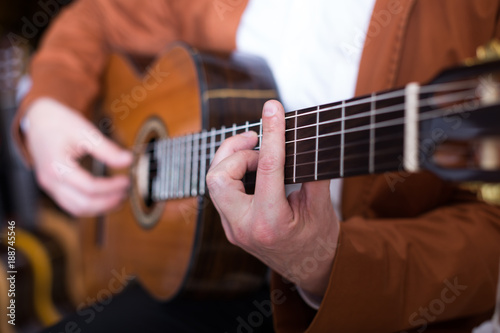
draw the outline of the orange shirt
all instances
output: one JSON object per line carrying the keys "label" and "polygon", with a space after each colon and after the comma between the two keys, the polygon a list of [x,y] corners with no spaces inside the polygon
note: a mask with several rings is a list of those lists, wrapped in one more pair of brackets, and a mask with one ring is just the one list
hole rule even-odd
{"label": "orange shirt", "polygon": [[[310,332],[394,332],[428,325],[426,332],[435,332],[444,327],[456,332],[469,331],[490,313],[494,305],[500,253],[500,209],[484,204],[468,194],[426,172],[405,177],[391,186],[385,174],[350,178],[344,181],[340,242],[331,274],[329,287],[319,310],[315,312],[304,303],[290,284],[285,283],[280,276],[274,275],[270,293],[274,300],[275,326],[279,332],[294,332],[306,330]],[[246,5],[245,0],[153,0],[146,2],[139,0],[81,0],[75,2],[59,16],[32,62],[31,73],[34,85],[18,112],[18,120],[31,102],[41,96],[49,96],[83,112],[88,112],[99,91],[99,79],[110,51],[155,54],[171,41],[182,40],[202,49],[229,51],[234,50],[236,29]],[[500,4],[499,0],[378,0],[375,6],[365,42],[357,84],[357,95],[401,86],[410,81],[426,82],[444,67],[460,63],[464,59],[474,55],[476,47],[500,34],[499,22]],[[442,309],[431,308],[439,303],[445,304]],[[433,323],[449,321],[436,327]],[[16,124],[14,134],[19,135]]]}

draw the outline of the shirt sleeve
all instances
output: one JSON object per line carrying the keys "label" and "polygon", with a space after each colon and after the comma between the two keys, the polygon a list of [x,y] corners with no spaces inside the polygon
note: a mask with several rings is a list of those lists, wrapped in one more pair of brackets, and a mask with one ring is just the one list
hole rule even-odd
{"label": "shirt sleeve", "polygon": [[[13,126],[13,133],[18,142],[22,142],[22,136],[19,130],[19,123],[31,103],[41,97],[50,97],[80,112],[88,113],[99,92],[100,79],[110,52],[131,53],[156,54],[169,43],[178,38],[177,21],[168,1],[156,1],[145,3],[139,0],[118,1],[78,0],[61,11],[45,35],[39,48],[32,58],[29,74],[32,80],[32,87],[21,103]],[[24,156],[29,160],[28,153],[24,151]]]}
{"label": "shirt sleeve", "polygon": [[[500,208],[478,201],[471,194],[458,190],[452,194],[448,203],[412,218],[391,218],[354,216],[341,223],[340,236],[329,285],[318,311],[312,311],[298,291],[277,274],[273,279],[272,293],[280,295],[282,302],[276,306],[276,326],[291,332],[307,329],[311,332],[320,332],[327,327],[334,327],[340,331],[350,332],[379,331],[398,331],[488,312],[494,307],[500,254],[498,243],[500,236]],[[307,314],[307,320],[293,317],[286,313],[300,313]]]}

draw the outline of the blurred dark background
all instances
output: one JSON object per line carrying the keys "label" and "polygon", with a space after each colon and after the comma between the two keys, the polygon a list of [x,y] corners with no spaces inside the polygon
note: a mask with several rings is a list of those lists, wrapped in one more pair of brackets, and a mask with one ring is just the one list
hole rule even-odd
{"label": "blurred dark background", "polygon": [[[10,33],[14,33],[25,38],[28,43],[34,48],[38,45],[40,38],[47,27],[50,21],[59,11],[63,7],[71,2],[71,0],[19,0],[15,1],[5,0],[1,0],[0,5],[0,35],[4,36]],[[25,34],[23,37],[23,31]]]}
{"label": "blurred dark background", "polygon": [[[15,221],[15,256],[16,282],[15,299],[16,303],[15,326],[8,324],[9,317],[3,315],[0,319],[0,332],[11,333],[25,333],[38,332],[41,328],[57,321],[59,317],[74,309],[79,300],[74,291],[76,281],[68,278],[70,263],[79,260],[74,257],[76,243],[71,247],[69,240],[76,240],[77,232],[75,223],[55,207],[51,201],[38,189],[33,175],[22,159],[12,140],[11,131],[12,123],[20,97],[25,89],[29,88],[29,79],[26,74],[30,57],[39,44],[44,32],[63,7],[72,2],[67,0],[0,0],[0,259],[0,280],[6,281],[8,257],[8,244],[6,236],[9,231],[7,221]],[[0,307],[5,309],[9,301],[7,285],[0,283]]]}

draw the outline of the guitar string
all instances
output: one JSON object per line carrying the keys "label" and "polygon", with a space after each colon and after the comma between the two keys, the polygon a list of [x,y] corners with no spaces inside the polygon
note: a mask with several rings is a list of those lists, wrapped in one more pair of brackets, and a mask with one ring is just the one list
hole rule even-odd
{"label": "guitar string", "polygon": [[[369,130],[373,128],[381,129],[380,128],[404,124],[404,118],[396,118],[377,124],[377,126],[373,126],[372,124],[350,129],[351,132],[359,132],[363,130]],[[450,108],[448,107],[433,110],[421,115],[420,121],[434,119],[446,115],[450,115]],[[321,173],[300,175],[299,179],[304,178],[328,176],[332,174],[332,172],[325,173]],[[365,154],[359,154],[357,155],[350,155],[344,156],[344,160],[362,157],[365,158]],[[376,149],[375,153],[380,155],[394,150],[388,149],[382,150]],[[324,137],[346,133],[346,131],[340,131],[334,134],[331,133],[321,136]],[[363,140],[356,143],[350,143],[354,146],[364,144],[370,140]],[[341,158],[334,158],[327,160],[322,160],[321,163],[326,162],[331,162],[339,160]],[[296,164],[296,167],[312,164],[317,162],[305,162],[307,163]],[[303,139],[301,141],[315,139],[317,136]],[[350,168],[349,172],[354,174],[356,172],[354,168]],[[377,169],[383,168],[383,165],[377,164]],[[204,160],[205,164],[211,159],[209,158]],[[384,136],[376,138],[380,141]],[[365,169],[357,168],[356,170],[361,170],[365,171]],[[205,151],[210,147],[204,147]],[[287,180],[293,179],[289,177],[285,179]],[[295,142],[293,141],[289,141],[288,144]],[[200,159],[199,164],[204,162]],[[385,165],[389,165],[388,161]],[[458,112],[451,112],[456,114]],[[314,152],[312,150],[308,152]],[[394,166],[390,164],[392,168]]]}
{"label": "guitar string", "polygon": [[[328,133],[317,136],[315,135],[299,139],[295,139],[285,142],[285,144],[300,142],[318,138],[322,138],[330,136],[374,130],[387,127],[404,124],[406,117],[400,117],[372,124],[360,126]],[[196,140],[209,139],[222,135],[222,130],[212,131],[204,131],[193,136],[191,135],[174,138],[169,138],[156,141],[156,142],[167,141],[174,141],[184,139],[188,145]],[[454,111],[452,107],[447,107],[436,109],[419,115],[419,121],[431,120],[443,116],[449,116],[455,114],[459,114],[462,110]],[[311,124],[303,126],[297,128],[297,130],[318,126],[333,124],[337,122],[353,120],[367,120],[369,112],[364,112],[362,117],[358,114],[340,119],[336,119],[322,122],[318,124]],[[468,91],[463,93],[450,95],[445,99],[441,99],[441,103],[450,103],[458,101],[467,102],[474,101],[475,99],[464,100],[468,95]],[[404,103],[380,109],[380,113],[377,112],[376,116],[379,115],[404,111]],[[258,123],[241,126],[236,131],[243,129],[249,129],[255,127],[260,127],[260,122]],[[434,100],[435,96],[422,101],[421,106],[427,106],[431,105],[430,100]],[[135,150],[136,154],[155,151],[155,147],[150,147],[143,151]],[[217,140],[214,145],[218,148],[223,143]],[[198,153],[202,151],[203,146],[196,151],[194,149],[192,153]],[[256,136],[260,139],[261,135]],[[207,146],[206,149],[211,148]],[[474,110],[468,110],[469,112]],[[230,132],[234,132],[232,129]],[[211,144],[209,141],[207,144]],[[226,131],[225,134],[229,133]],[[144,145],[139,146],[144,147]]]}
{"label": "guitar string", "polygon": [[[207,152],[207,149],[212,149],[215,145],[220,146],[220,142],[213,143],[213,140],[216,135],[222,135],[223,132],[228,133],[233,132],[233,134],[239,130],[243,129],[248,130],[254,127],[260,127],[261,123],[250,124],[248,121],[245,125],[228,127],[226,130],[222,129],[218,131],[213,130],[203,132],[197,135],[192,135],[191,138],[203,139],[212,141],[206,143],[211,145],[211,147],[203,147]],[[403,118],[389,120],[375,125],[371,124],[367,126],[363,126],[349,129],[346,131],[335,133],[338,134],[343,134],[348,133],[348,131],[353,132],[379,128],[391,126],[404,123],[404,118]],[[459,100],[463,103],[465,98],[470,98],[470,96],[464,96],[464,94],[469,94],[469,92],[464,92],[450,96],[446,96],[445,100],[441,96],[438,98],[434,96],[425,100],[421,105],[426,103],[431,104],[430,101],[433,100],[432,104],[436,104],[436,100],[440,103],[450,103]],[[445,115],[445,111],[447,111],[451,108],[447,107],[433,110],[421,115],[419,121],[426,120]],[[386,110],[382,113],[396,112],[392,109],[399,107],[400,105],[395,106],[390,106],[391,110]],[[188,137],[170,139],[177,141],[183,140],[187,142],[189,141]],[[207,155],[211,155],[205,161],[212,159],[213,154],[204,153]],[[323,136],[323,137],[335,135],[331,133]],[[306,125],[301,128],[308,128],[312,125]],[[323,109],[315,112],[321,112],[326,110]],[[304,163],[306,164],[317,163],[315,162]],[[302,140],[307,140],[311,138],[305,138]],[[321,173],[316,175],[321,177]],[[451,112],[455,114],[459,112]],[[404,111],[402,110],[395,110],[398,111]],[[360,118],[359,114],[357,118]],[[315,123],[313,126],[317,126]],[[312,138],[316,138],[316,136],[312,137]]]}
{"label": "guitar string", "polygon": [[[431,97],[422,101],[419,105],[419,107],[424,107],[437,104],[441,104],[450,103],[458,101],[463,101],[464,94],[468,96],[467,92],[457,93],[451,94],[437,98],[438,97]],[[372,115],[371,109],[370,111],[363,112],[342,118],[339,118],[321,122],[317,124],[315,123],[302,126],[297,128],[297,130],[319,126],[358,119],[364,120],[368,120]],[[405,104],[403,103],[381,108],[376,110],[375,117],[389,113],[402,112],[405,110]],[[288,129],[284,132],[290,131],[295,129]],[[399,118],[404,120],[404,117]]]}
{"label": "guitar string", "polygon": [[[213,128],[210,132],[205,130],[205,133],[201,133],[195,136],[193,134],[192,138],[196,137],[198,139],[203,139],[211,141],[206,143],[211,145],[211,147],[204,147],[205,153],[209,149],[213,150],[214,145],[213,140],[215,135],[220,135],[222,136],[223,132],[228,133],[233,132],[233,134],[238,131],[242,129],[248,130],[253,127],[260,127],[262,123],[249,124],[249,121],[245,125],[228,127],[225,131],[222,129],[216,132]],[[420,121],[431,119],[445,115],[444,111],[451,109],[448,107],[430,111],[422,116],[419,120]],[[457,100],[455,97],[460,97],[459,100],[465,103],[464,98],[462,98],[464,93],[463,92],[460,96],[456,96],[451,98],[443,99],[439,101],[439,98],[434,97],[426,100],[428,104],[432,104],[429,102],[432,98],[434,100],[434,104],[438,104],[437,101],[440,103],[449,103],[453,102]],[[390,126],[393,124],[404,124],[404,117],[399,119],[393,119],[389,121],[383,122],[384,126],[375,126],[371,125],[370,128],[377,128]],[[298,178],[317,177],[321,177],[324,175],[331,175],[331,172],[325,173],[318,173],[316,170],[315,174],[306,175],[302,175]],[[382,151],[378,150],[376,152],[379,156],[385,154],[394,153],[397,149],[391,148],[393,149],[386,149]],[[345,160],[356,158],[365,157],[365,154],[358,154],[358,156],[349,156],[345,157]],[[321,162],[335,162],[341,158],[332,158],[334,159],[324,160]],[[308,162],[297,165],[298,166],[312,164],[318,163],[316,162]],[[184,196],[184,192],[182,191],[175,195],[175,197],[180,197]],[[176,139],[176,141],[182,140],[189,141],[187,137],[183,138],[179,139]],[[205,159],[205,163],[213,157],[211,156],[207,159]],[[359,130],[359,126],[358,128],[353,128],[348,130]],[[385,114],[386,113],[395,111],[390,110],[386,110]],[[216,144],[218,148],[221,144],[217,142]],[[291,180],[290,176],[284,180]],[[294,115],[297,117],[305,114]],[[376,168],[381,168],[379,163]],[[317,110],[320,112],[325,111],[324,109],[322,110]],[[335,148],[329,147],[330,151]],[[425,103],[423,103],[419,106],[424,106]],[[360,127],[364,130],[367,127]],[[352,167],[349,171],[353,172]],[[308,125],[303,127],[308,127],[312,125]],[[391,163],[390,167],[394,167]],[[378,140],[382,139],[379,136]],[[404,110],[397,110],[402,112]],[[387,163],[385,164],[388,166],[390,165]],[[167,195],[168,198],[172,196]],[[317,126],[316,124],[311,126]],[[311,139],[310,137],[305,139]],[[459,113],[457,112],[451,112],[454,113]],[[393,108],[395,106],[390,106]],[[472,109],[468,111],[473,111]],[[315,113],[314,111],[310,113]],[[364,141],[369,141],[368,139]],[[300,153],[305,153],[304,151]],[[363,172],[365,172],[363,167]],[[202,161],[199,162],[202,163]]]}
{"label": "guitar string", "polygon": [[[285,155],[285,158],[290,158],[296,156],[304,155],[313,153],[317,151],[319,152],[323,152],[331,150],[340,150],[342,147],[347,148],[351,148],[368,144],[372,140],[368,139],[364,139],[362,140],[358,140],[349,142],[342,145],[341,144],[329,146],[325,148],[317,149],[319,150],[313,149],[304,151],[294,154],[289,154]],[[404,138],[404,132],[399,134],[392,134],[376,137],[375,142],[380,143],[385,141],[394,140],[401,138]]]}
{"label": "guitar string", "polygon": [[[440,92],[451,91],[473,87],[477,87],[477,81],[474,80],[437,84],[421,87],[420,94]],[[358,100],[346,103],[342,106],[341,104],[321,109],[293,115],[285,116],[285,120],[306,116],[329,111],[339,110],[353,106],[365,105],[372,100],[373,96],[369,96]],[[252,123],[247,122],[245,125],[238,125],[234,124],[231,126],[225,127],[215,131],[216,136],[233,132],[237,132],[251,128],[260,126],[260,121]],[[346,121],[371,116],[370,110],[366,112],[360,113],[320,123],[317,125],[322,125],[334,122]],[[399,97],[403,97],[405,93],[404,89],[378,95],[376,97],[378,103]],[[376,110],[375,116],[386,113],[404,111],[405,108],[394,110],[394,105]],[[442,96],[433,96],[420,100],[420,106],[430,105],[434,101],[439,101]],[[188,135],[186,136],[191,136],[200,135],[200,140],[203,136],[209,139],[212,129]],[[139,150],[147,144],[133,146],[132,150],[135,151]],[[315,126],[318,124],[314,124],[297,128],[297,130],[307,127]],[[460,98],[448,101],[449,102],[458,101]],[[286,113],[300,112],[302,110],[298,110]],[[447,103],[444,99],[441,103]],[[294,129],[289,129],[285,131],[296,130]],[[398,106],[404,106],[404,104],[399,104]],[[476,91],[470,90],[471,93]],[[196,140],[193,136],[192,140]],[[427,102],[428,104],[422,105]]]}
{"label": "guitar string", "polygon": [[[376,99],[376,103],[384,102],[399,97],[404,97],[406,93],[405,89],[398,89],[398,90],[385,93],[381,95],[373,94],[350,102],[344,101],[344,103],[340,102],[331,103],[326,105],[336,104],[333,106],[321,109],[315,109],[308,112],[287,116],[286,115],[285,120],[296,118],[309,115],[313,115],[319,112],[327,111],[342,110],[343,108],[347,108],[355,106],[366,105],[372,102],[375,97]],[[477,88],[477,80],[470,80],[468,81],[464,81],[431,85],[425,86],[421,86],[419,90],[419,94],[426,94],[442,92],[447,92],[466,89]],[[291,111],[291,113],[300,111],[302,110]],[[377,109],[377,114],[380,109]]]}
{"label": "guitar string", "polygon": [[[387,151],[399,151],[399,147],[393,147],[389,148],[375,148],[375,155],[378,157],[382,156]],[[377,138],[377,142],[384,141],[393,140],[399,138],[403,138],[405,135],[395,135],[391,134],[380,138]],[[356,146],[365,145],[371,141],[368,139],[366,140],[360,140],[345,145],[343,146],[351,148]],[[344,154],[344,159],[347,160],[354,158],[367,157],[367,154],[353,153]],[[326,148],[318,149],[318,152],[322,152],[339,150],[341,146],[340,145],[337,145]],[[331,161],[336,161],[341,159],[339,156],[338,158],[328,159],[322,159],[317,161],[319,163],[323,163]],[[310,161],[311,162],[297,163],[293,165],[298,167],[316,163],[316,161]],[[308,154],[316,152],[316,150],[310,150],[308,151],[301,152],[295,155],[297,156]],[[293,154],[289,154],[284,157],[287,158],[294,156]],[[157,170],[157,168],[152,167],[148,170],[153,171]],[[208,163],[210,159],[206,159],[205,162]],[[294,167],[289,165],[287,167]],[[199,163],[203,163],[200,160]],[[339,154],[340,157],[340,151]]]}
{"label": "guitar string", "polygon": [[[404,124],[404,118],[398,118],[390,120],[378,123],[376,126],[371,125],[367,125],[361,126],[347,130],[328,133],[326,134],[285,142],[285,144],[291,144],[297,142],[303,142],[309,140],[315,140],[316,137],[323,138],[351,133],[357,133],[365,131],[369,131],[371,129],[377,129],[390,127]],[[437,109],[424,114],[427,117],[421,117],[425,120],[434,119],[438,117],[443,115],[443,111],[448,111],[450,108],[444,108],[440,109]],[[371,140],[366,140],[363,142],[359,142],[358,146],[366,143]],[[205,160],[205,163],[209,162],[212,158],[208,156]],[[216,143],[217,147],[220,147],[221,142]],[[203,149],[203,147],[196,152],[200,153]],[[304,153],[310,153],[316,150],[311,150]],[[377,137],[378,140],[382,140],[383,136],[381,137]],[[199,164],[203,162],[200,157]],[[253,148],[256,150],[260,149],[260,147]],[[208,150],[209,146],[204,148]]]}
{"label": "guitar string", "polygon": [[[371,116],[370,111],[362,113],[360,113],[340,119],[335,119],[314,124],[305,125],[297,128],[297,130],[318,126],[332,124],[337,122],[346,121],[357,119],[362,120]],[[462,92],[442,97],[438,100],[441,104],[446,103],[450,103],[458,101],[465,103],[465,99],[470,97],[467,92]],[[404,111],[404,104],[399,104],[377,110],[376,116],[379,115],[396,112],[400,112]],[[212,139],[213,135],[217,136],[222,135],[222,130],[216,131],[212,130],[210,131],[203,131],[198,139]],[[260,127],[260,121],[259,123],[249,124],[236,127],[229,131],[226,131],[226,135],[230,131],[234,132],[240,130],[249,130],[254,127]],[[340,132],[331,133],[331,135],[367,130],[367,127],[350,128]],[[425,100],[422,100],[421,106],[428,106],[435,103],[437,97],[431,97]],[[420,115],[420,121],[427,120],[430,118],[425,115],[433,111],[428,111],[429,112]],[[297,140],[292,140],[292,142],[296,142],[306,140],[312,138],[316,138],[316,136],[305,138]],[[377,129],[381,123],[370,125],[372,129]],[[399,120],[404,122],[404,117],[393,120]],[[437,110],[444,110],[449,109],[447,106],[446,108],[436,109]],[[440,114],[433,114],[436,118],[440,116]],[[220,141],[215,144],[220,147]],[[167,139],[165,140],[176,140],[174,139]],[[380,127],[384,127],[387,125],[383,125]],[[472,98],[467,101],[473,100]]]}
{"label": "guitar string", "polygon": [[[399,147],[391,147],[389,148],[380,148],[375,150],[377,157],[384,156],[382,155],[387,155],[399,152]],[[364,158],[368,159],[368,156],[366,154],[357,152],[359,153],[354,153],[347,155],[344,156],[344,160],[352,160],[357,159]],[[320,161],[317,162],[319,163],[323,163],[336,162],[341,160],[340,156],[336,157],[332,157],[327,159],[323,159]],[[296,165],[292,166],[284,166],[287,167],[298,167],[305,166],[313,164],[316,164],[316,161],[309,161],[307,162],[297,163]],[[368,170],[368,165],[366,167]]]}
{"label": "guitar string", "polygon": [[[294,156],[299,156],[313,153],[317,151],[319,152],[323,152],[331,150],[338,150],[343,146],[340,144],[336,145],[332,145],[324,148],[317,149],[319,150],[314,149],[302,151],[295,154],[286,154],[284,158],[290,158]],[[386,141],[399,139],[404,137],[404,133],[392,134],[393,133],[385,135],[376,137],[376,143],[380,143]],[[365,145],[370,142],[370,139],[364,139],[362,140],[351,141],[343,145],[344,148],[353,148],[353,147]],[[153,171],[157,168],[149,168]],[[210,161],[207,157],[206,162]],[[197,160],[201,163],[203,161]],[[253,149],[257,150],[257,147]],[[297,164],[298,166],[302,164]],[[314,163],[316,162],[311,162]]]}
{"label": "guitar string", "polygon": [[[300,179],[308,179],[316,177],[319,179],[324,176],[327,178],[331,178],[338,173],[340,169],[327,172],[307,173],[296,176],[296,180],[295,183],[301,183],[305,181]],[[173,194],[168,193],[165,195],[158,195],[156,200],[165,200],[175,198],[183,198],[191,196],[191,187],[187,192],[182,189],[178,192]],[[397,148],[388,148],[381,150],[377,150],[377,156],[382,156],[386,155],[393,156],[393,154],[398,152]],[[377,170],[381,170],[389,168],[394,168],[394,161],[391,162],[379,163],[375,166]],[[353,174],[366,173],[367,167],[358,167],[354,168],[349,168],[349,174]],[[347,161],[367,157],[361,153],[356,155],[346,156],[345,159]],[[340,157],[336,157],[320,162],[323,163],[329,163],[340,162]],[[288,184],[293,182],[294,177],[288,177],[284,176],[284,182]],[[306,162],[308,163],[297,164],[297,166],[305,166],[316,162]],[[255,182],[245,182],[245,185],[250,186],[255,185]],[[397,163],[402,163],[399,159]]]}
{"label": "guitar string", "polygon": [[[438,116],[444,115],[444,111],[449,111],[448,107],[445,108],[437,109],[429,112],[423,115],[422,115],[421,119],[434,119]],[[396,125],[404,125],[404,118],[397,118],[395,119],[386,121],[375,126],[377,128],[388,127]],[[351,131],[355,131],[359,132],[361,127],[368,131],[374,125],[367,125],[356,128],[351,129]],[[316,177],[320,177],[328,174],[322,173],[318,173]],[[210,158],[204,160],[205,164],[209,163]],[[350,158],[347,154],[343,159],[348,160]],[[334,134],[327,134],[322,136],[325,137],[330,136]],[[310,175],[308,176],[302,176],[299,178],[309,177],[314,175]],[[199,162],[201,164],[204,162],[200,159]],[[295,167],[303,165],[303,164],[299,164]],[[351,168],[349,172],[354,172]],[[310,164],[311,162],[308,162],[304,164]],[[380,165],[377,165],[377,168],[380,168]],[[376,150],[376,154],[378,154],[378,150]],[[205,147],[205,150],[209,148]],[[339,132],[335,134],[340,134]],[[312,162],[313,164],[317,162]]]}

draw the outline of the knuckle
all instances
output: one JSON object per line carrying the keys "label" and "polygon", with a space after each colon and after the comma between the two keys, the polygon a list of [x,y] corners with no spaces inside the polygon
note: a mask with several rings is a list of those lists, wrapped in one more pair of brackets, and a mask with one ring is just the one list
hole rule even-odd
{"label": "knuckle", "polygon": [[274,173],[274,172],[278,170],[279,166],[279,163],[278,156],[269,154],[270,155],[262,155],[260,158],[258,165],[258,169],[261,173],[268,174]]}
{"label": "knuckle", "polygon": [[254,243],[260,247],[271,248],[275,245],[278,240],[276,233],[272,229],[267,221],[261,221],[257,221],[252,229],[252,238]]}
{"label": "knuckle", "polygon": [[226,138],[222,143],[219,149],[220,151],[221,149],[224,151],[228,150],[232,150],[233,147],[237,141],[238,137],[236,136],[231,136],[233,137]]}
{"label": "knuckle", "polygon": [[225,178],[223,172],[215,170],[214,170],[207,172],[206,179],[207,187],[211,190],[213,191],[218,189],[224,186],[225,182]]}
{"label": "knuckle", "polygon": [[73,214],[80,217],[86,216],[90,214],[92,209],[91,202],[90,198],[86,197],[82,197],[78,202],[73,205]]}
{"label": "knuckle", "polygon": [[86,194],[86,195],[93,196],[100,194],[101,191],[103,187],[99,182],[84,181],[86,182],[81,182],[80,184],[82,192]]}

